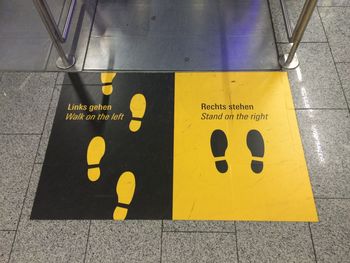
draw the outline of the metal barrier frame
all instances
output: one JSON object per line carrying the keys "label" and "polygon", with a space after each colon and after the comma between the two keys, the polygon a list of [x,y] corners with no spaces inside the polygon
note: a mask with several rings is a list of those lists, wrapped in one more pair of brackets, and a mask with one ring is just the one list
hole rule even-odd
{"label": "metal barrier frame", "polygon": [[[59,29],[51,12],[46,0],[33,0],[36,8],[48,32],[59,55],[59,59],[56,62],[57,67],[61,69],[67,69],[73,66],[76,60],[74,55],[69,54],[67,56],[61,44],[66,41],[69,31],[76,3],[77,0],[71,0],[71,1],[64,28],[62,34]],[[296,56],[296,52],[298,48],[307,26],[313,13],[317,3],[317,0],[306,0],[304,6],[293,32],[286,5],[285,0],[280,0],[283,15],[288,36],[288,40],[292,45],[289,53],[281,55],[278,61],[283,69],[294,69],[299,66],[299,62]]]}
{"label": "metal barrier frame", "polygon": [[62,34],[56,22],[46,1],[47,0],[33,0],[35,6],[42,20],[58,53],[59,57],[56,62],[56,66],[61,69],[66,69],[70,68],[75,64],[76,60],[74,55],[66,54],[61,44],[66,42],[72,20],[73,15],[76,3],[76,0],[71,0],[68,13]]}
{"label": "metal barrier frame", "polygon": [[289,53],[281,55],[279,59],[279,62],[282,68],[287,69],[294,69],[299,66],[299,62],[296,56],[296,52],[298,48],[311,17],[317,4],[317,0],[306,0],[296,25],[293,32],[292,29],[291,24],[289,19],[289,15],[286,7],[285,0],[280,0],[283,14],[285,22],[289,43],[293,44],[292,45]]}

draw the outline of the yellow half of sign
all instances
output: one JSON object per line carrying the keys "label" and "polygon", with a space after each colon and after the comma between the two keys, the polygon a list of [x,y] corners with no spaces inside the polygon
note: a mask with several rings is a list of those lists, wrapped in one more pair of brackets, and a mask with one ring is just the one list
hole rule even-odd
{"label": "yellow half of sign", "polygon": [[282,72],[250,72],[214,73],[176,73],[175,78],[174,168],[173,187],[173,220],[242,220],[265,221],[305,221],[316,222],[318,219],[298,127],[287,75]]}

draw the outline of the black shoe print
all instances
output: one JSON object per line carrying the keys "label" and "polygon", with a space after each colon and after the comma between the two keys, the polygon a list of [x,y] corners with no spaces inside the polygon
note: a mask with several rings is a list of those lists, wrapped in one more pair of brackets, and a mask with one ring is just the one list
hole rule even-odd
{"label": "black shoe print", "polygon": [[[256,130],[250,130],[247,135],[247,145],[250,151],[253,158],[252,162],[251,163],[251,168],[254,173],[261,173],[263,169],[263,162],[261,159],[262,158],[264,157],[264,141],[262,136],[260,132]],[[255,159],[260,159],[260,160],[253,160]],[[253,157],[258,157],[256,158]]]}
{"label": "black shoe print", "polygon": [[228,171],[228,166],[227,161],[223,158],[225,158],[225,153],[228,146],[228,143],[227,138],[225,134],[222,130],[216,129],[218,130],[214,130],[211,136],[211,142],[210,140],[212,153],[216,160],[215,163],[217,169],[220,173],[224,173]]}

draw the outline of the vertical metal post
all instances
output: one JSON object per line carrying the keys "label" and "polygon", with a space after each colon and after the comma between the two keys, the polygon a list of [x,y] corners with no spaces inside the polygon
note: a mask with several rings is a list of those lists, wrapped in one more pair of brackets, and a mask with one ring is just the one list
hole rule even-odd
{"label": "vertical metal post", "polygon": [[282,67],[286,69],[293,69],[299,66],[299,62],[295,55],[305,31],[308,24],[315,8],[317,3],[317,0],[306,0],[302,11],[300,15],[292,36],[291,41],[293,43],[291,48],[289,54],[285,54],[280,57],[279,62]]}
{"label": "vertical metal post", "polygon": [[38,12],[46,28],[55,47],[58,53],[60,58],[57,60],[56,64],[58,68],[63,69],[67,69],[71,67],[75,64],[75,57],[70,55],[66,55],[66,54],[60,42],[64,42],[61,35],[57,25],[47,4],[46,0],[33,0],[33,1]]}

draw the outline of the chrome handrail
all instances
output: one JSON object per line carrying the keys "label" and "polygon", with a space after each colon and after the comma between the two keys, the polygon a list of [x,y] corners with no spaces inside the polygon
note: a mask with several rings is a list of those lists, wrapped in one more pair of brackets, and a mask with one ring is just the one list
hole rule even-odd
{"label": "chrome handrail", "polygon": [[67,56],[61,44],[65,42],[67,38],[72,19],[75,6],[77,0],[71,0],[71,2],[67,16],[64,28],[63,33],[61,33],[48,5],[46,0],[33,0],[35,6],[45,26],[56,49],[59,55],[59,59],[55,62],[57,67],[63,69],[67,69],[71,67],[75,64],[75,56],[68,54]]}
{"label": "chrome handrail", "polygon": [[[55,64],[62,69],[67,69],[71,67],[75,64],[75,57],[72,55],[66,54],[61,44],[66,42],[72,20],[75,6],[77,0],[71,0],[71,1],[64,28],[62,34],[59,29],[49,8],[46,0],[33,0],[37,10],[49,34],[60,57]],[[289,43],[292,44],[290,51],[286,54],[284,54],[279,58],[279,62],[282,67],[286,69],[294,69],[299,65],[299,61],[295,55],[310,19],[317,4],[317,0],[306,0],[302,11],[299,17],[297,24],[293,31],[290,23],[288,11],[286,7],[285,0],[280,0]]]}
{"label": "chrome handrail", "polygon": [[[305,31],[317,4],[317,0],[306,0],[301,13],[299,17],[298,21],[291,36],[287,28],[289,42],[289,43],[293,44],[292,45],[289,53],[280,56],[279,61],[280,65],[285,69],[293,69],[299,66],[299,62],[296,56],[296,52],[299,46]],[[286,23],[286,28],[290,27],[290,21],[287,21],[286,16],[284,9],[286,10],[284,0],[280,0],[281,2],[282,10]]]}

